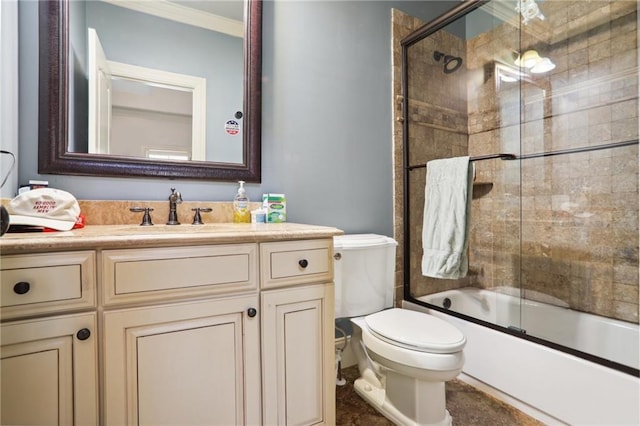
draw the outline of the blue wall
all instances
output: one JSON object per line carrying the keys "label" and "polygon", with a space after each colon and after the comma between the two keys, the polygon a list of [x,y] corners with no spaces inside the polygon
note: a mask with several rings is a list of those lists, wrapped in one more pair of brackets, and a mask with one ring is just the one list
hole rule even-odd
{"label": "blue wall", "polygon": [[[460,2],[412,1],[269,1],[264,3],[263,48],[263,79],[262,184],[248,184],[247,189],[252,200],[258,200],[263,192],[281,192],[287,195],[289,221],[334,226],[349,232],[371,232],[393,235],[392,131],[390,18],[392,6],[426,20],[434,18]],[[51,186],[69,191],[80,199],[131,200],[165,200],[171,186],[180,190],[185,200],[220,201],[232,200],[237,184],[229,183],[155,179],[85,177],[37,174],[37,32],[37,2],[20,0],[20,124],[19,183],[38,178],[49,180]]]}

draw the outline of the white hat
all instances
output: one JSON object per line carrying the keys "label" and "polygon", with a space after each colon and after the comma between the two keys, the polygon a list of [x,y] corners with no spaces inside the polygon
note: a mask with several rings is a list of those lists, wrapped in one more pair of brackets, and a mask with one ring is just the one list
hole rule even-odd
{"label": "white hat", "polygon": [[72,229],[80,214],[80,208],[78,203],[74,196],[65,191],[51,188],[39,188],[22,193],[10,201],[8,208],[10,216],[9,221],[11,225],[26,225],[44,227],[50,228],[61,231],[67,231]]}

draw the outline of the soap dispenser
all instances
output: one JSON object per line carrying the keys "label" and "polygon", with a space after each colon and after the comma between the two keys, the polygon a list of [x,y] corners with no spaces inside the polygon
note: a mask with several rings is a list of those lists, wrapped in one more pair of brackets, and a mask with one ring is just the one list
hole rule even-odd
{"label": "soap dispenser", "polygon": [[249,198],[246,193],[244,186],[245,181],[239,181],[239,187],[237,192],[234,198],[233,207],[233,223],[250,223],[251,219],[249,205]]}

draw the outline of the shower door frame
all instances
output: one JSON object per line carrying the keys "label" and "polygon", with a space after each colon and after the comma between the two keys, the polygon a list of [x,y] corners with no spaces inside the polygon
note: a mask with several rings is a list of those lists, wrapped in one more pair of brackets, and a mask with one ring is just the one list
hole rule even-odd
{"label": "shower door frame", "polygon": [[[408,213],[410,209],[409,190],[409,172],[417,167],[409,166],[409,120],[408,113],[409,109],[408,82],[408,48],[475,10],[492,1],[493,0],[463,0],[462,3],[422,26],[407,36],[400,40],[402,52],[402,85],[402,134],[403,151],[402,155],[403,167],[403,253],[403,300],[410,302],[504,333],[572,355],[636,377],[640,377],[640,370],[635,368],[606,359],[537,337],[526,334],[525,330],[505,327],[419,300],[411,295],[410,241],[411,229]],[[476,158],[482,160],[494,158],[504,158],[505,154],[497,154]],[[529,156],[517,156],[508,160],[521,160]],[[561,154],[565,152],[557,152],[550,155]],[[629,142],[638,143],[637,139]]]}

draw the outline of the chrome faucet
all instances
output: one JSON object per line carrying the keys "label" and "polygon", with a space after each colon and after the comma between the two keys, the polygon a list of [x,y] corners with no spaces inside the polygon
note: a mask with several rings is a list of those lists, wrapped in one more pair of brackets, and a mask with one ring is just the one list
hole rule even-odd
{"label": "chrome faucet", "polygon": [[170,188],[172,192],[168,199],[169,199],[170,206],[168,222],[165,224],[170,225],[180,225],[177,216],[177,204],[182,203],[182,198],[180,192],[176,192],[174,188]]}

